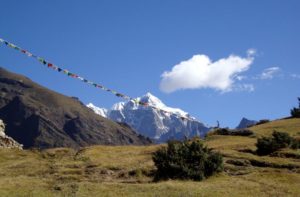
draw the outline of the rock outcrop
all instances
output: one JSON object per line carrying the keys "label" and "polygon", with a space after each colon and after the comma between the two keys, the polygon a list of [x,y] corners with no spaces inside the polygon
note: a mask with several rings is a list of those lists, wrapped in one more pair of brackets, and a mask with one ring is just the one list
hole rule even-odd
{"label": "rock outcrop", "polygon": [[256,124],[258,122],[254,120],[250,120],[246,118],[242,118],[242,119],[239,124],[236,128],[239,129],[247,128],[252,126]]}
{"label": "rock outcrop", "polygon": [[5,132],[5,125],[1,119],[0,120],[0,148],[15,148],[22,149],[23,145],[22,145],[17,142],[12,138],[6,135]]}

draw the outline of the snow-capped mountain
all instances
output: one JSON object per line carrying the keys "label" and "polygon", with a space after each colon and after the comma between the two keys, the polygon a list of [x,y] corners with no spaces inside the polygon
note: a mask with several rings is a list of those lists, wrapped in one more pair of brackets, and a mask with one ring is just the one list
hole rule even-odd
{"label": "snow-capped mountain", "polygon": [[104,108],[100,108],[96,106],[91,103],[87,104],[87,107],[91,109],[97,114],[103,117],[107,118],[108,110]]}
{"label": "snow-capped mountain", "polygon": [[[91,103],[86,106],[90,108],[97,114],[106,117],[118,122],[123,122],[129,125],[142,135],[149,137],[158,141],[159,142],[165,141],[169,139],[181,139],[185,137],[204,136],[209,129],[202,123],[198,121],[187,113],[180,109],[176,108],[172,108],[165,105],[161,100],[154,96],[150,93],[147,94],[141,97],[136,98],[136,100],[146,103],[150,105],[168,112],[172,112],[173,114],[177,114],[177,116],[167,113],[152,108],[139,105],[135,102],[131,101],[125,102],[121,102],[114,104],[110,110],[104,108],[100,108],[95,106]],[[179,116],[189,117],[189,119],[182,120]]]}

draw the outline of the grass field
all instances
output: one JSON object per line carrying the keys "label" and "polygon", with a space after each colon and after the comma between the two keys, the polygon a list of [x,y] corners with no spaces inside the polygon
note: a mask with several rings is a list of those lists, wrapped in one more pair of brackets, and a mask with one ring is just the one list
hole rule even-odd
{"label": "grass field", "polygon": [[157,182],[152,181],[155,168],[150,155],[162,145],[142,146],[95,146],[77,150],[65,148],[48,149],[43,151],[29,150],[0,149],[0,196],[119,196],[149,196],[153,197],[160,196],[176,196],[180,197],[199,196],[295,196],[300,196],[300,150],[282,150],[272,156],[265,156],[261,157],[253,154],[257,137],[270,135],[275,130],[288,132],[293,136],[300,136],[300,119],[288,119],[275,121],[249,128],[255,132],[255,137],[227,136],[212,135],[203,141],[208,146],[221,153],[224,157],[224,172],[205,180],[201,182],[172,180]]}

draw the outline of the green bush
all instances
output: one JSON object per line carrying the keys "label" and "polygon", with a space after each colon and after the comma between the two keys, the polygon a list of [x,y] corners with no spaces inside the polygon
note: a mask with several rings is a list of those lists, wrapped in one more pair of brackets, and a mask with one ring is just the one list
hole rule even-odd
{"label": "green bush", "polygon": [[291,116],[297,118],[299,118],[300,116],[300,97],[298,97],[299,107],[297,108],[293,107],[295,108],[291,109]]}
{"label": "green bush", "polygon": [[280,148],[286,148],[290,146],[293,140],[293,139],[288,133],[284,132],[280,132],[274,131],[272,134],[274,141],[278,144],[276,145]]}
{"label": "green bush", "polygon": [[222,128],[218,128],[213,131],[213,134],[218,135],[224,135],[241,136],[249,136],[254,135],[254,132],[248,129],[236,129]]}
{"label": "green bush", "polygon": [[214,174],[223,170],[223,160],[222,156],[218,153],[213,152],[202,144],[201,140],[196,140],[191,142],[187,140],[182,142],[178,141],[169,141],[167,147],[163,147],[155,152],[153,155],[153,160],[157,169],[155,176],[155,180],[168,179],[168,178],[175,179],[190,179],[199,181],[204,179]]}
{"label": "green bush", "polygon": [[264,137],[258,139],[256,144],[257,150],[257,154],[260,155],[267,155],[274,152],[279,149],[279,148],[275,142],[272,138]]}
{"label": "green bush", "polygon": [[256,144],[257,150],[257,154],[262,155],[267,155],[272,153],[282,148],[286,148],[288,147],[295,146],[296,148],[296,145],[293,145],[295,139],[291,138],[289,134],[284,132],[279,132],[275,131],[272,133],[272,137],[263,137],[258,139]]}
{"label": "green bush", "polygon": [[293,108],[291,111],[291,116],[294,117],[295,117],[299,118],[300,116],[300,109],[298,108]]}
{"label": "green bush", "polygon": [[263,120],[260,120],[255,124],[258,125],[264,124],[270,122],[270,120],[268,119],[261,119]]}
{"label": "green bush", "polygon": [[297,139],[293,139],[291,146],[292,149],[299,149],[300,147],[300,139],[299,138]]}

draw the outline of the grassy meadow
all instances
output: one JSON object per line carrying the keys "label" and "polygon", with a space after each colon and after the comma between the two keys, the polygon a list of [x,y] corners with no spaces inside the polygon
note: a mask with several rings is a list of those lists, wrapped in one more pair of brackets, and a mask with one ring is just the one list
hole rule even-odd
{"label": "grassy meadow", "polygon": [[139,196],[143,197],[174,196],[182,197],[199,196],[272,196],[300,196],[300,150],[283,149],[270,156],[259,156],[254,153],[257,137],[268,136],[275,130],[287,132],[294,137],[300,137],[300,118],[279,120],[249,128],[256,133],[252,137],[209,135],[203,142],[215,151],[219,151],[224,157],[224,172],[200,182],[172,180],[157,182],[152,181],[155,168],[151,158],[152,153],[162,145],[140,146],[94,146],[76,150],[65,148],[50,149],[41,151],[33,150],[0,149],[0,196],[102,196]]}

